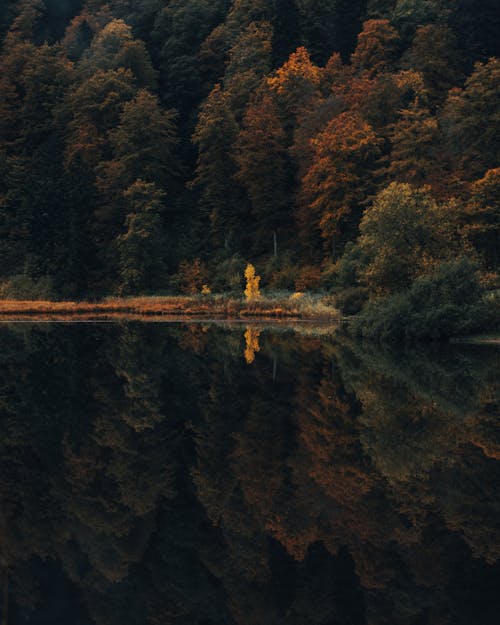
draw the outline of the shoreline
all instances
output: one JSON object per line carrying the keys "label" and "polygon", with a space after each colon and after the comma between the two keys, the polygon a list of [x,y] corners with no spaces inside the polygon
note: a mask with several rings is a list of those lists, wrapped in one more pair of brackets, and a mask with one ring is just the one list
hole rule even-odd
{"label": "shoreline", "polygon": [[33,321],[40,320],[73,320],[89,321],[148,318],[166,321],[180,321],[184,319],[204,321],[210,320],[221,321],[271,320],[325,322],[340,321],[340,316],[337,310],[320,302],[315,295],[313,299],[264,298],[248,301],[227,296],[167,296],[163,297],[112,298],[97,302],[91,302],[24,300],[0,300],[0,321],[19,320]]}

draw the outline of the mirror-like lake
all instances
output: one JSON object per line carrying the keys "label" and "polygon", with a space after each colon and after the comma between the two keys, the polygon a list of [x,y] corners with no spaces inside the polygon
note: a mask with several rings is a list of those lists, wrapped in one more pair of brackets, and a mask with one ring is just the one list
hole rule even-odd
{"label": "mirror-like lake", "polygon": [[101,324],[16,324],[0,326],[0,548],[2,625],[75,625],[497,625],[500,610],[500,348],[462,346],[391,352],[329,336],[327,328],[249,325],[167,324],[133,322]]}

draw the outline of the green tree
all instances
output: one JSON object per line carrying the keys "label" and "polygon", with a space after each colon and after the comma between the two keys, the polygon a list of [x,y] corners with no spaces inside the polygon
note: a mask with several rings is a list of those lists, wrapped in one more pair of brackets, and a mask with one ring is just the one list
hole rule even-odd
{"label": "green tree", "polygon": [[440,136],[437,118],[431,115],[429,110],[421,106],[417,98],[411,107],[399,111],[399,119],[390,127],[390,138],[392,149],[387,173],[390,179],[395,179],[402,182],[406,182],[416,185],[420,185],[430,182],[432,178],[436,179],[436,174],[439,169],[437,162],[438,140]]}
{"label": "green tree", "polygon": [[487,266],[491,269],[497,269],[500,265],[500,169],[497,168],[486,172],[485,176],[472,184],[470,199],[466,205],[464,213],[466,234],[473,242],[479,253],[484,256]]}
{"label": "green tree", "polygon": [[393,27],[388,20],[368,20],[363,25],[362,31],[358,37],[358,42],[356,48],[351,56],[351,62],[356,72],[367,72],[369,76],[374,76],[382,72],[389,71],[394,68],[398,50],[399,38],[398,32]]}
{"label": "green tree", "polygon": [[410,49],[403,55],[403,65],[419,72],[423,75],[426,89],[429,95],[430,100],[434,106],[441,104],[446,97],[449,90],[460,83],[463,76],[461,70],[461,61],[455,36],[449,27],[436,24],[418,27]]}
{"label": "green tree", "polygon": [[172,186],[172,181],[178,173],[175,150],[177,145],[176,118],[176,112],[172,110],[165,111],[161,108],[157,97],[142,88],[132,100],[124,104],[120,117],[119,124],[109,132],[109,140],[113,155],[113,164],[119,164],[127,181],[132,181],[138,178],[165,187]]}
{"label": "green tree", "polygon": [[427,187],[417,188],[405,183],[392,183],[377,195],[372,205],[366,209],[360,224],[360,235],[358,244],[368,260],[362,274],[362,280],[374,295],[382,295],[407,288],[417,276],[430,271],[437,261],[447,259],[465,251],[464,245],[459,233],[459,227],[455,207],[440,206],[431,196]]}
{"label": "green tree", "polygon": [[492,58],[485,63],[477,63],[472,74],[467,80],[463,88],[452,90],[447,100],[443,114],[443,121],[450,143],[450,148],[457,163],[466,179],[473,179],[484,174],[486,170],[496,167],[500,161],[500,145],[497,138],[500,134],[500,59]]}
{"label": "green tree", "polygon": [[262,99],[249,107],[245,114],[243,125],[236,142],[236,153],[235,158],[239,168],[237,175],[238,180],[246,190],[250,199],[252,212],[255,218],[256,230],[257,252],[270,248],[264,242],[274,240],[274,255],[278,254],[278,231],[290,224],[291,214],[287,191],[289,175],[287,169],[286,136],[279,117],[277,108],[273,100],[269,95],[265,95]]}
{"label": "green tree", "polygon": [[165,267],[163,262],[162,215],[164,208],[164,194],[152,183],[138,180],[124,192],[125,210],[127,215],[125,219],[125,232],[117,237],[116,242],[118,257],[118,291],[122,294],[142,294],[153,293],[165,284]]}
{"label": "green tree", "polygon": [[80,62],[79,69],[83,76],[88,77],[94,74],[98,70],[105,71],[123,69],[131,71],[138,86],[143,87],[154,88],[156,84],[156,73],[153,67],[144,42],[134,38],[130,27],[122,20],[115,19],[106,24],[103,29],[96,34],[89,48],[84,54]]}
{"label": "green tree", "polygon": [[264,76],[270,72],[272,61],[272,49],[273,33],[271,24],[267,22],[252,22],[246,29],[241,32],[229,51],[227,67],[224,76],[224,88],[230,93],[232,109],[237,119],[241,119],[244,110],[250,98],[258,89]]}
{"label": "green tree", "polygon": [[227,244],[233,234],[239,233],[242,225],[242,215],[244,208],[240,191],[234,177],[237,172],[237,165],[233,157],[233,149],[239,129],[230,105],[230,96],[218,83],[201,107],[196,128],[192,139],[198,150],[197,166],[192,186],[200,189],[201,205],[208,214],[213,234],[218,245]]}

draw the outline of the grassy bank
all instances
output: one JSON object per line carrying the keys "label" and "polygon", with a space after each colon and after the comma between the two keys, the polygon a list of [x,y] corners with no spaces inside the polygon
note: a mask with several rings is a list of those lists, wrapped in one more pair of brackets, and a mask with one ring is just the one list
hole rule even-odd
{"label": "grassy bank", "polygon": [[232,297],[227,295],[137,297],[129,298],[107,298],[98,302],[33,301],[19,300],[0,300],[0,318],[7,319],[38,318],[49,319],[68,318],[91,319],[106,319],[120,317],[170,317],[174,318],[187,317],[225,319],[290,319],[337,320],[340,315],[324,295],[279,294],[274,296],[265,296],[249,301],[243,298]]}

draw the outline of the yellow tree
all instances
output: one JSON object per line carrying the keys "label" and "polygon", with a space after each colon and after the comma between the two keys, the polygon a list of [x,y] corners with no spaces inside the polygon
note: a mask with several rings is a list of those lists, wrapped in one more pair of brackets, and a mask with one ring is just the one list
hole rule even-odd
{"label": "yellow tree", "polygon": [[260,292],[259,288],[261,277],[256,275],[254,266],[250,263],[245,270],[246,285],[245,294],[247,300],[252,300],[260,297]]}

